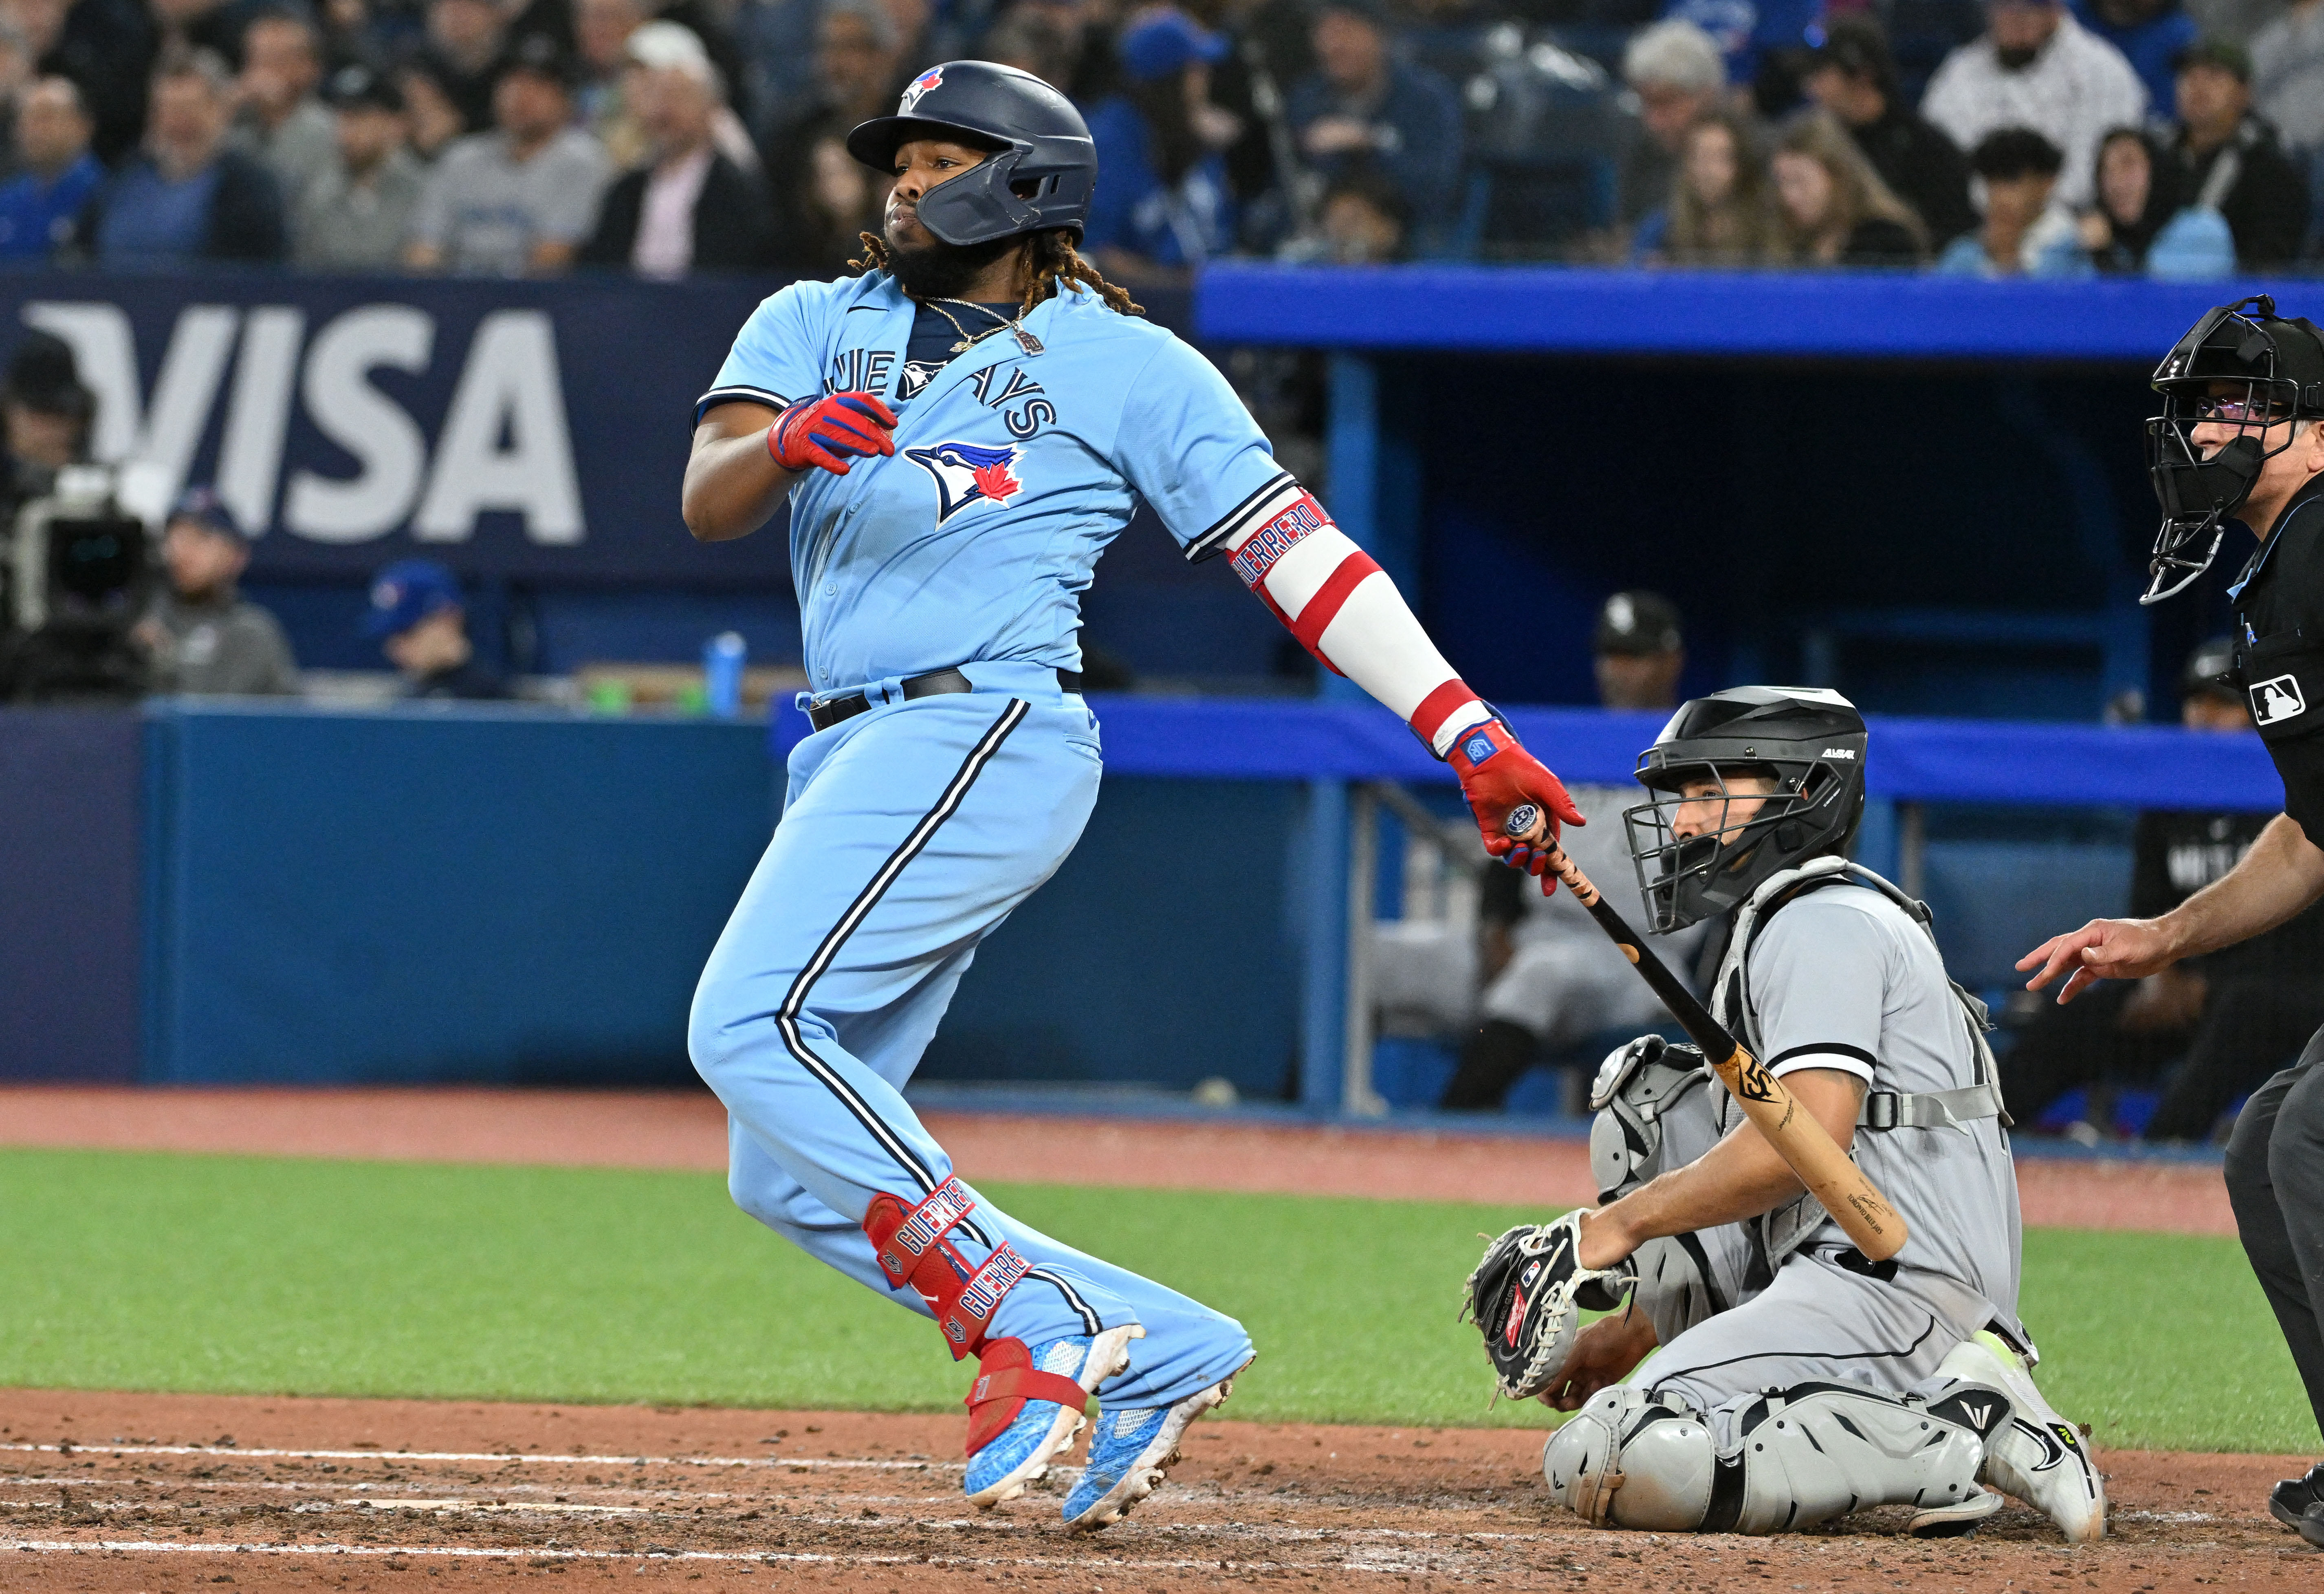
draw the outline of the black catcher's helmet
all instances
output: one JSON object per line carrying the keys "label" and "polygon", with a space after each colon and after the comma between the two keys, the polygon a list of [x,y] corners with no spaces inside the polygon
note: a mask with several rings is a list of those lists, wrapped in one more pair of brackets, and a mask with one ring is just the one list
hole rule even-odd
{"label": "black catcher's helmet", "polygon": [[[2295,428],[2287,427],[2281,443],[2266,447],[2264,435],[2269,426],[2297,419],[2324,417],[2324,331],[2306,318],[2281,318],[2268,296],[2257,296],[2209,310],[2157,368],[2152,384],[2163,397],[2163,413],[2146,422],[2147,453],[2151,478],[2163,513],[2150,560],[2150,584],[2140,602],[2150,604],[2177,594],[2202,575],[2215,557],[2228,520],[2246,497],[2266,458],[2290,446]],[[2194,427],[2206,423],[2233,426],[2236,435],[2208,459],[2190,436]]]}
{"label": "black catcher's helmet", "polygon": [[[1807,687],[1743,686],[1686,702],[1637,760],[1637,778],[1655,797],[1624,814],[1630,849],[1655,934],[1668,933],[1729,910],[1775,873],[1817,856],[1845,852],[1862,816],[1868,733],[1855,706],[1835,691]],[[1715,781],[1718,794],[1703,800],[1720,806],[1706,833],[1683,839],[1674,831],[1686,784]],[[1761,774],[1776,788],[1748,817],[1729,825],[1725,804],[1748,799],[1748,792],[1727,796],[1726,780],[1743,774]]]}
{"label": "black catcher's helmet", "polygon": [[1030,73],[992,62],[966,60],[944,63],[918,76],[903,91],[896,115],[863,122],[850,133],[845,147],[856,160],[882,172],[892,172],[897,148],[915,137],[947,137],[995,152],[991,159],[930,190],[917,207],[919,218],[937,238],[959,247],[1042,229],[1062,226],[1081,236],[1099,170],[1093,143],[1082,115],[1063,94]]}

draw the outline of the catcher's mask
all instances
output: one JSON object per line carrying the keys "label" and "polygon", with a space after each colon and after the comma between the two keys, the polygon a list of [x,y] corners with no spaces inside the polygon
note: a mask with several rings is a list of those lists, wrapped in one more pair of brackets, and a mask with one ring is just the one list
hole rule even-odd
{"label": "catcher's mask", "polygon": [[[2152,384],[2163,398],[2163,410],[2145,423],[2149,474],[2163,515],[2151,554],[2149,586],[2140,602],[2150,604],[2181,592],[2209,568],[2235,511],[2245,502],[2266,459],[2290,447],[2301,419],[2324,417],[2324,334],[2310,320],[2278,318],[2273,299],[2263,294],[2209,310],[2157,368]],[[2202,424],[2233,427],[2236,435],[2207,455],[2190,434]],[[2282,426],[2282,439],[2269,447],[2266,434],[2271,427]]]}
{"label": "catcher's mask", "polygon": [[[1624,814],[1628,843],[1655,934],[1666,934],[1722,913],[1748,898],[1762,881],[1813,856],[1846,852],[1862,815],[1868,733],[1855,706],[1835,691],[1805,687],[1744,686],[1684,703],[1638,760],[1637,778],[1654,797]],[[1691,801],[1713,805],[1710,828],[1683,838],[1677,832],[1680,807]],[[1775,786],[1768,796],[1729,791],[1728,780],[1745,774],[1760,775]],[[1754,800],[1757,809],[1729,823],[1730,806]],[[1709,797],[1689,799],[1683,791],[1696,782],[1711,786]]]}

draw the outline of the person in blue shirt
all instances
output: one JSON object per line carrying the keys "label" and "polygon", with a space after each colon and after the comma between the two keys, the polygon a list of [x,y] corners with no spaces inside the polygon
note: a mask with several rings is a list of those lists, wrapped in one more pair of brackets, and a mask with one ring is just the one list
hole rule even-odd
{"label": "person in blue shirt", "polygon": [[168,265],[196,260],[281,261],[289,251],[283,199],[272,176],[252,157],[226,147],[231,88],[222,60],[198,50],[155,70],[145,149],[97,190],[78,223],[80,245],[104,265]]}
{"label": "person in blue shirt", "polygon": [[2152,113],[2166,121],[2175,115],[2175,77],[2177,59],[2199,41],[2200,26],[2177,0],[2068,0],[2077,22],[2114,46],[2126,58],[2148,92]]}
{"label": "person in blue shirt", "polygon": [[[1725,61],[1729,83],[1738,88],[1752,87],[1778,53],[1796,57],[1794,67],[1802,66],[1811,42],[1810,31],[1823,9],[1820,0],[1667,0],[1659,13],[1661,20],[1684,20],[1701,28],[1716,42]],[[1781,100],[1762,109],[1775,113],[1787,107]]]}
{"label": "person in blue shirt", "polygon": [[1111,273],[1133,280],[1157,268],[1194,267],[1231,246],[1234,212],[1221,152],[1240,133],[1240,122],[1208,104],[1209,69],[1228,52],[1228,43],[1173,8],[1151,12],[1121,36],[1117,45],[1127,91],[1104,100],[1089,116],[1089,126],[1106,183],[1093,199],[1084,244]]}
{"label": "person in blue shirt", "polygon": [[51,77],[39,79],[24,93],[17,110],[16,134],[23,170],[0,187],[0,259],[45,259],[71,238],[76,217],[105,177],[105,170],[88,149],[94,124],[77,87],[69,78]]}
{"label": "person in blue shirt", "polygon": [[1376,0],[1323,0],[1311,32],[1319,69],[1296,85],[1287,97],[1286,112],[1301,154],[1330,180],[1364,164],[1376,165],[1397,183],[1423,229],[1442,221],[1457,193],[1462,156],[1462,124],[1459,103],[1450,85],[1434,72],[1399,61],[1392,54],[1388,23]]}

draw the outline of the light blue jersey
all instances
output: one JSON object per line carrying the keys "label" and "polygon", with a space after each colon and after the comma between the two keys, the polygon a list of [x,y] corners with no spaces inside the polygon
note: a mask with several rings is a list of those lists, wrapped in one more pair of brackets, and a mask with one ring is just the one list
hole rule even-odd
{"label": "light blue jersey", "polygon": [[1289,481],[1244,406],[1210,362],[1168,332],[1074,290],[1041,303],[1023,323],[1030,346],[1008,330],[988,336],[929,377],[905,363],[917,308],[884,272],[791,285],[763,301],[745,325],[697,412],[740,399],[777,407],[836,392],[870,392],[898,412],[894,456],[857,459],[847,475],[808,470],[791,489],[790,545],[810,686],[818,696],[974,661],[1009,661],[1078,670],[1079,594],[1090,585],[1096,560],[1144,500],[1192,558],[1243,530]]}
{"label": "light blue jersey", "polygon": [[[731,1193],[745,1212],[840,1271],[924,1316],[934,1298],[891,1286],[862,1224],[874,1202],[953,1202],[964,1186],[902,1093],[980,944],[1064,861],[1095,804],[1102,755],[1097,718],[1059,670],[1078,668],[1078,599],[1100,555],[1143,499],[1194,557],[1276,514],[1297,490],[1226,382],[1176,337],[1077,291],[1047,300],[1025,319],[1028,342],[1000,330],[940,366],[906,364],[916,308],[885,276],[787,287],[755,310],[702,407],[741,399],[776,407],[848,390],[878,394],[899,413],[894,457],[857,457],[846,475],[810,468],[791,488],[791,546],[812,686],[824,698],[863,694],[853,716],[830,723],[791,750],[784,817],[706,969],[691,1014],[690,1055],[731,1115]],[[975,1276],[1017,1279],[992,1310],[991,1335],[1038,1346],[1137,1324],[1130,1366],[1101,1388],[1108,1414],[1171,1406],[1219,1385],[1251,1359],[1241,1325],[1171,1289],[1053,1239],[966,1190],[976,1204],[945,1242]],[[972,690],[906,697],[898,679],[956,668]]]}

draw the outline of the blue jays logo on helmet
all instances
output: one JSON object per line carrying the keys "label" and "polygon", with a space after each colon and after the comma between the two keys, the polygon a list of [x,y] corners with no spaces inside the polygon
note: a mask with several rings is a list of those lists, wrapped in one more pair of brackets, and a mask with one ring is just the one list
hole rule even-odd
{"label": "blue jays logo on helmet", "polygon": [[941,85],[943,81],[943,68],[939,66],[926,71],[907,86],[900,98],[898,115],[909,115],[923,96]]}
{"label": "blue jays logo on helmet", "polygon": [[955,513],[980,501],[1004,504],[1023,489],[1024,484],[1012,469],[1021,451],[1015,446],[994,447],[949,440],[929,447],[906,449],[904,455],[926,471],[936,483],[938,495],[937,524],[941,525]]}

